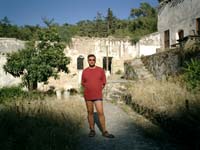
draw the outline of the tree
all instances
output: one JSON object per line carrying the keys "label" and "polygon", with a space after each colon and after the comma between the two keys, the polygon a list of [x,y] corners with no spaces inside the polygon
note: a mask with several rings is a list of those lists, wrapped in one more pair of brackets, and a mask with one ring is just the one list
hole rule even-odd
{"label": "tree", "polygon": [[7,16],[4,17],[4,18],[0,20],[0,23],[8,26],[9,25],[11,25],[11,21],[9,20]]}
{"label": "tree", "polygon": [[116,17],[114,17],[112,10],[109,8],[108,8],[106,20],[107,24],[107,31],[109,35],[112,34],[116,33],[115,32],[116,26],[116,19],[117,21]]}
{"label": "tree", "polygon": [[106,37],[107,35],[107,30],[104,18],[101,13],[97,12],[97,14],[95,18],[95,29],[94,27],[95,31],[95,36],[98,37]]}
{"label": "tree", "polygon": [[12,26],[11,23],[12,22],[8,19],[9,18],[5,16],[4,18],[0,20],[0,37],[13,37],[11,36],[16,35],[17,32],[18,34],[18,30],[16,26]]}
{"label": "tree", "polygon": [[133,8],[131,11],[130,16],[135,19],[131,21],[128,28],[129,28],[129,30],[132,34],[132,42],[135,43],[143,36],[147,34],[149,34],[153,32],[157,31],[157,13],[155,9],[156,8],[151,7],[148,3],[141,3],[140,6],[140,8]]}
{"label": "tree", "polygon": [[158,0],[159,3],[163,2],[165,0]]}
{"label": "tree", "polygon": [[88,20],[81,20],[83,21],[79,21],[77,24],[77,31],[78,29],[77,35],[82,36],[93,37],[95,32],[95,22]]}
{"label": "tree", "polygon": [[52,19],[48,19],[47,17],[42,17],[43,22],[47,27],[51,27],[51,26],[55,25],[53,17]]}
{"label": "tree", "polygon": [[61,42],[61,40],[55,28],[50,26],[49,27],[44,29],[39,32],[38,37],[38,41],[29,42],[26,46],[26,48],[13,53],[8,54],[7,57],[7,62],[4,66],[4,70],[9,73],[13,75],[14,77],[18,77],[22,76],[23,85],[25,85],[29,90],[33,90],[37,89],[37,83],[39,82],[43,82],[47,83],[49,77],[53,76],[53,77],[57,78],[60,71],[68,72],[68,70],[67,66],[70,62],[70,58],[66,57],[63,51],[65,47],[65,44]]}
{"label": "tree", "polygon": [[141,3],[140,6],[140,8],[133,8],[131,11],[131,12],[130,16],[134,18],[137,18],[142,16],[143,17],[148,17],[146,16],[151,17],[158,15],[156,14],[156,10],[150,6],[150,4],[143,2],[145,3]]}

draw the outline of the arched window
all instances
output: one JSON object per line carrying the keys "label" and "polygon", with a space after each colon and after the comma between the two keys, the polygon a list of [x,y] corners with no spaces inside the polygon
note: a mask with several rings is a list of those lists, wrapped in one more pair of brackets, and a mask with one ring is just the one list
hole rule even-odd
{"label": "arched window", "polygon": [[84,58],[81,54],[77,59],[77,68],[78,70],[82,70],[84,67]]}

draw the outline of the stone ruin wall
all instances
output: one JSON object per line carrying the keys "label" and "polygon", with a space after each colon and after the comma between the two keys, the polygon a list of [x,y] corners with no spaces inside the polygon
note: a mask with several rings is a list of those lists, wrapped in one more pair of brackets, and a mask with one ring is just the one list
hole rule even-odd
{"label": "stone ruin wall", "polygon": [[65,51],[66,55],[71,57],[72,61],[71,65],[75,67],[72,67],[74,73],[76,70],[77,59],[81,54],[84,58],[84,68],[88,67],[87,60],[87,55],[92,53],[96,55],[97,59],[97,60],[96,64],[101,67],[103,66],[103,57],[112,57],[112,68],[111,73],[115,73],[118,69],[123,69],[123,60],[136,57],[138,56],[138,51],[136,50],[136,46],[131,44],[128,39],[124,39],[106,38],[95,38],[81,37],[77,37],[72,39],[72,44],[70,47],[66,47]]}
{"label": "stone ruin wall", "polygon": [[25,41],[23,41],[13,38],[0,38],[0,53],[6,53],[19,50],[20,49],[24,48],[25,44]]}
{"label": "stone ruin wall", "polygon": [[[103,67],[103,57],[107,56],[112,57],[111,74],[115,74],[119,70],[124,71],[124,60],[131,59],[138,57],[142,55],[147,55],[155,53],[155,49],[159,47],[159,34],[153,34],[143,37],[139,42],[134,45],[130,44],[129,39],[118,39],[110,37],[108,38],[98,38],[78,37],[74,37],[70,46],[66,46],[65,51],[64,49],[65,54],[71,58],[71,62],[68,66],[71,73],[67,74],[62,72],[60,74],[60,79],[55,80],[52,78],[49,79],[49,84],[45,85],[41,83],[39,85],[39,90],[47,90],[51,87],[55,87],[56,89],[60,89],[79,88],[82,70],[77,70],[77,59],[81,54],[84,58],[84,68],[88,67],[87,60],[87,55],[91,53],[95,54],[97,58],[97,65]],[[6,52],[16,51],[19,49],[24,48],[25,42],[12,38],[0,38],[0,87],[14,85],[19,83],[21,79],[12,77],[10,74],[5,74],[4,69],[3,71],[3,66],[6,62]]]}
{"label": "stone ruin wall", "polygon": [[7,75],[3,69],[3,66],[6,62],[6,53],[16,51],[20,49],[24,48],[25,42],[23,41],[18,40],[14,38],[0,38],[0,88],[4,86],[8,86],[17,85],[21,82],[21,79],[20,78],[16,78],[11,75],[8,72]]}
{"label": "stone ruin wall", "polygon": [[138,57],[150,55],[155,54],[160,48],[160,34],[157,32],[150,34],[142,37],[136,44],[138,51]]}
{"label": "stone ruin wall", "polygon": [[49,84],[50,86],[57,85],[61,88],[68,89],[72,87],[75,88],[79,88],[80,86],[82,71],[77,69],[77,59],[79,56],[83,56],[84,58],[83,62],[84,66],[84,68],[88,67],[87,59],[87,55],[92,53],[96,55],[96,65],[103,67],[103,58],[107,56],[112,58],[111,70],[111,74],[115,73],[119,70],[124,71],[124,60],[136,57],[138,56],[138,52],[136,49],[136,45],[132,45],[129,41],[128,39],[103,38],[96,38],[80,37],[76,37],[72,39],[72,43],[71,45],[66,47],[64,51],[66,55],[70,57],[72,62],[68,65],[70,72],[69,74],[61,73],[60,75],[60,79],[56,81],[55,80],[51,78]]}
{"label": "stone ruin wall", "polygon": [[16,78],[12,76],[12,75],[8,73],[6,74],[4,70],[3,71],[3,66],[6,62],[6,55],[2,53],[0,53],[0,88],[4,87],[2,86],[7,86],[18,85],[21,81],[21,79],[20,78]]}
{"label": "stone ruin wall", "polygon": [[158,12],[158,30],[161,35],[161,47],[164,51],[164,31],[169,30],[170,32],[170,45],[177,43],[178,38],[179,40],[178,33],[181,30],[185,31],[184,32],[184,36],[197,34],[196,31],[196,19],[199,18],[200,18],[200,1],[198,0],[165,0],[160,6]]}
{"label": "stone ruin wall", "polygon": [[143,63],[148,70],[153,74],[155,78],[159,80],[164,79],[166,79],[168,76],[173,75],[179,72],[180,72],[182,63],[181,54],[179,50],[170,50],[161,53],[157,53],[149,56],[142,57],[142,59]]}

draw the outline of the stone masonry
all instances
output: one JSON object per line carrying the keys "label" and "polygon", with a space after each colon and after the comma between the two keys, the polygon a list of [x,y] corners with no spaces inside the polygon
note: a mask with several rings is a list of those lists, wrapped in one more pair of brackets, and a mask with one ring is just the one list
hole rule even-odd
{"label": "stone masonry", "polygon": [[[165,46],[165,42],[168,40],[168,36],[169,36],[169,42],[169,46],[172,47],[172,45],[178,43],[177,39],[180,39],[179,34],[181,30],[184,38],[185,37],[189,35],[197,35],[200,25],[197,20],[200,19],[200,4],[199,0],[165,0],[160,4],[158,12],[158,32],[160,33],[161,43],[160,41],[161,46],[162,47],[160,48],[164,50]],[[165,37],[165,31],[169,31],[169,35],[166,35]]]}
{"label": "stone masonry", "polygon": [[[111,37],[105,38],[96,38],[80,37],[76,37],[72,38],[72,43],[64,49],[66,56],[70,57],[71,61],[68,67],[71,73],[67,74],[62,72],[60,74],[60,78],[56,80],[52,78],[49,79],[49,85],[44,85],[43,83],[39,83],[38,86],[40,90],[47,90],[51,87],[62,90],[73,88],[80,89],[80,82],[81,78],[82,70],[88,66],[87,61],[87,55],[91,53],[95,54],[97,58],[97,65],[101,67],[108,68],[107,75],[111,74],[115,74],[115,73],[120,71],[122,74],[124,71],[124,61],[128,59],[139,58],[137,57],[148,55],[155,53],[157,48],[159,48],[159,33],[154,33],[149,35],[148,35],[143,38],[137,43],[135,45],[131,43],[129,38],[115,38]],[[11,85],[15,83],[14,80],[16,79],[18,84],[19,80],[15,78],[11,79],[12,75],[5,74],[2,68],[6,61],[6,57],[5,53],[15,51],[24,47],[25,42],[12,38],[0,38],[0,46],[1,60],[0,73],[1,71],[0,83],[1,87]],[[83,69],[78,68],[78,58],[82,59]],[[9,79],[13,81],[11,83]]]}

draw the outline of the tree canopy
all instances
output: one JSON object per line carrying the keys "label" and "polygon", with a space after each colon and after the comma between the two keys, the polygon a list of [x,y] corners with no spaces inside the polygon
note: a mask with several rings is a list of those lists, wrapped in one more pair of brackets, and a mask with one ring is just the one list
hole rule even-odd
{"label": "tree canopy", "polygon": [[42,30],[37,35],[38,39],[27,43],[27,45],[25,49],[20,50],[16,52],[10,53],[7,56],[7,62],[4,66],[4,70],[9,73],[13,75],[14,77],[18,77],[22,76],[23,85],[25,85],[29,90],[33,90],[37,88],[37,83],[39,82],[43,82],[47,83],[48,79],[48,78],[52,76],[56,78],[58,77],[58,73],[59,71],[63,71],[67,72],[69,71],[67,67],[67,66],[70,62],[70,58],[66,57],[63,50],[64,50],[66,44],[62,42],[61,38],[59,36],[57,29],[53,26],[49,26],[49,27]]}

